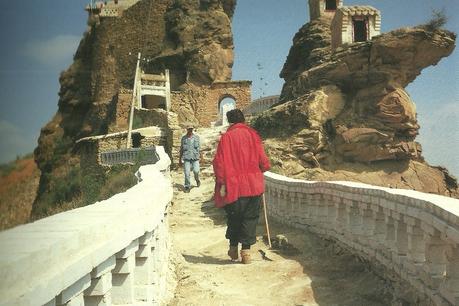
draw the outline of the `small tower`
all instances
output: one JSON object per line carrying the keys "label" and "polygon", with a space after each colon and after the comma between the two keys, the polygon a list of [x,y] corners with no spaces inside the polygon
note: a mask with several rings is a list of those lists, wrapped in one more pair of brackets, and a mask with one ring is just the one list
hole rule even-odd
{"label": "small tower", "polygon": [[309,0],[309,4],[310,18],[311,21],[316,19],[322,16],[326,16],[333,17],[336,11],[339,7],[343,5],[343,0]]}
{"label": "small tower", "polygon": [[332,50],[344,44],[367,41],[380,34],[381,22],[381,16],[380,11],[371,6],[345,6],[338,8],[333,19],[331,27],[332,37]]}

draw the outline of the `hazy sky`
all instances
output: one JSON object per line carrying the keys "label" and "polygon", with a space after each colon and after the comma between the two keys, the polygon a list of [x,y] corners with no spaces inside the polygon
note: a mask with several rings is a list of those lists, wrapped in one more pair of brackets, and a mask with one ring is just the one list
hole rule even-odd
{"label": "hazy sky", "polygon": [[[40,129],[57,111],[59,85],[58,81],[59,73],[71,63],[73,55],[86,27],[86,13],[83,9],[89,0],[0,0],[0,36],[2,40],[0,51],[0,163],[13,159],[16,155],[30,152],[34,149]],[[279,94],[284,81],[278,77],[292,43],[292,38],[299,28],[309,20],[307,0],[239,0],[233,21],[233,30],[235,45],[235,63],[233,69],[233,79],[247,79],[253,81],[253,99],[263,94],[268,95]],[[459,72],[459,51],[455,50],[450,57],[441,61],[437,66],[426,69],[407,89],[416,104],[421,128],[420,135],[417,139],[423,146],[426,160],[434,165],[444,165],[459,177]],[[404,26],[411,26],[426,22],[430,18],[432,9],[444,9],[449,19],[447,29],[459,32],[459,4],[459,0],[345,0],[345,5],[366,4],[378,8],[382,14],[382,31],[386,32]],[[260,77],[264,78],[263,82],[259,81]]]}

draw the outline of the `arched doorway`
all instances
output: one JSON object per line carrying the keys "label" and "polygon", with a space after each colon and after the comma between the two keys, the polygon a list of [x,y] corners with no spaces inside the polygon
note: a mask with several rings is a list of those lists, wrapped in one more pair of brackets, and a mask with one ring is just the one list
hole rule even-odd
{"label": "arched doorway", "polygon": [[220,99],[220,101],[218,104],[218,110],[219,118],[218,123],[221,123],[221,125],[228,125],[226,114],[229,111],[236,108],[236,102],[235,98],[229,95],[227,95]]}

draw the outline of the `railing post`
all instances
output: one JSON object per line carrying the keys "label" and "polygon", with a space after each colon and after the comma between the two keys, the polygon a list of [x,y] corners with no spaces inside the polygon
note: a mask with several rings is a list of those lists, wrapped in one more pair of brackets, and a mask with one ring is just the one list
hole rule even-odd
{"label": "railing post", "polygon": [[169,268],[168,262],[169,254],[168,228],[167,218],[164,218],[159,226],[160,250],[160,273],[159,273],[161,281],[160,284],[160,296],[164,296],[166,289],[166,282],[165,280],[167,276],[167,272]]}
{"label": "railing post", "polygon": [[437,230],[430,226],[423,224],[424,231],[424,238],[426,242],[426,248],[425,261],[423,267],[423,273],[421,278],[426,285],[433,291],[439,290],[440,285],[443,281],[446,273],[447,258],[446,257],[447,243],[441,237],[441,233]]}
{"label": "railing post", "polygon": [[128,247],[121,251],[116,254],[116,265],[113,270],[112,291],[112,302],[115,304],[133,304],[135,299],[134,298],[134,280],[135,258],[135,253],[139,246],[138,239],[132,241]]}
{"label": "railing post", "polygon": [[385,259],[385,263],[388,268],[392,268],[393,266],[394,259],[396,252],[396,236],[395,221],[391,215],[391,211],[387,209],[383,209],[385,216],[386,232],[384,242],[385,248],[383,248],[383,254]]}
{"label": "railing post", "polygon": [[347,207],[348,211],[348,228],[349,230],[347,240],[348,238],[349,244],[350,246],[358,250],[360,249],[358,246],[359,242],[361,238],[362,218],[360,214],[359,205],[357,201],[353,200],[352,205]]}
{"label": "railing post", "polygon": [[375,250],[375,254],[378,259],[379,260],[382,255],[382,252],[385,248],[385,241],[386,237],[387,227],[385,220],[385,216],[382,208],[377,205],[372,204],[371,208],[373,214],[372,218],[374,219],[374,226],[372,235],[370,237],[370,247]]}
{"label": "railing post", "polygon": [[139,248],[136,253],[135,280],[135,292],[136,300],[143,301],[151,304],[153,300],[154,296],[153,287],[153,277],[152,260],[153,262],[152,253],[152,232],[146,232],[139,240]]}
{"label": "railing post", "polygon": [[327,200],[326,204],[327,208],[327,227],[333,237],[337,237],[337,229],[338,221],[337,219],[338,211],[337,207],[335,203],[336,203],[340,204],[341,200],[341,198],[335,195],[333,195]]}
{"label": "railing post", "polygon": [[56,297],[56,306],[77,306],[84,305],[84,298],[83,293],[85,289],[89,287],[91,282],[91,278],[89,274],[87,274],[79,280],[63,291]]}
{"label": "railing post", "polygon": [[425,249],[424,232],[420,225],[420,221],[412,217],[404,216],[407,224],[408,244],[408,261],[406,265],[409,274],[412,281],[417,283],[421,274],[421,271],[425,261]]}
{"label": "railing post", "polygon": [[115,256],[112,256],[92,270],[91,275],[91,286],[84,291],[84,306],[107,306],[111,305],[111,299],[112,277],[111,270],[115,269],[116,261]]}
{"label": "railing post", "polygon": [[459,305],[459,246],[456,244],[450,244],[446,251],[446,255],[447,261],[445,278],[440,290],[445,298],[453,305]]}
{"label": "railing post", "polygon": [[407,257],[408,245],[407,226],[403,219],[403,216],[399,214],[394,212],[393,214],[395,222],[394,221],[395,229],[395,253],[393,259],[396,265],[397,272],[403,277],[405,274],[403,267]]}
{"label": "railing post", "polygon": [[168,255],[167,248],[167,241],[165,223],[163,222],[158,225],[159,226],[155,229],[152,243],[153,265],[152,263],[153,273],[153,289],[156,297],[160,297],[164,294],[165,288],[165,281],[160,281],[167,276],[166,275],[168,267],[167,262]]}
{"label": "railing post", "polygon": [[370,208],[370,204],[365,202],[359,202],[359,210],[361,218],[361,225],[362,223],[361,234],[359,243],[360,245],[361,251],[370,256],[374,257],[376,254],[375,249],[373,249],[369,246],[373,245],[372,241],[374,238],[373,234],[375,227],[375,221],[373,217],[373,212]]}
{"label": "railing post", "polygon": [[343,199],[342,198],[340,202],[335,202],[336,212],[337,210],[336,221],[337,231],[336,235],[337,239],[343,242],[345,238],[344,238],[346,230],[347,224],[347,220],[346,207],[343,201]]}

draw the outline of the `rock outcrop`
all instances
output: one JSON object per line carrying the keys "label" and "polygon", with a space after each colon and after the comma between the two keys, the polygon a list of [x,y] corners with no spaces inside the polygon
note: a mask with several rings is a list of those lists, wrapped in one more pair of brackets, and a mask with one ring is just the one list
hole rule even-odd
{"label": "rock outcrop", "polygon": [[420,27],[400,29],[375,37],[370,41],[341,46],[332,52],[330,45],[330,19],[323,17],[303,26],[295,36],[293,44],[281,74],[285,81],[280,100],[280,104],[265,112],[254,121],[254,126],[261,131],[280,172],[310,179],[331,180],[353,180],[373,184],[387,185],[449,195],[458,196],[458,183],[445,169],[431,167],[424,161],[420,144],[415,141],[419,129],[415,105],[404,88],[417,77],[424,68],[435,64],[454,50],[456,35],[445,30]]}
{"label": "rock outcrop", "polygon": [[[79,158],[74,146],[75,141],[83,137],[106,134],[110,126],[115,121],[116,97],[117,93],[125,89],[132,89],[138,51],[143,55],[142,69],[147,73],[163,72],[166,68],[170,70],[172,89],[178,89],[186,82],[197,85],[210,84],[215,81],[230,80],[233,60],[233,41],[231,31],[231,20],[237,0],[141,0],[126,10],[118,17],[101,17],[97,14],[91,15],[88,20],[88,29],[85,33],[76,52],[73,63],[60,77],[59,108],[55,116],[42,130],[35,153],[35,159],[41,171],[40,186],[33,210],[33,214],[40,214],[46,211],[48,206],[56,205],[53,190],[63,182],[78,174]],[[79,195],[80,190],[77,186],[68,190],[67,200]]]}
{"label": "rock outcrop", "polygon": [[166,34],[165,47],[162,51],[152,62],[152,67],[172,67],[172,88],[176,89],[184,83],[192,83],[198,85],[208,85],[216,81],[227,81],[231,79],[233,60],[233,40],[231,28],[231,19],[235,5],[235,0],[225,1],[213,0],[189,1],[181,0],[175,2],[168,11],[165,17],[166,25]]}

